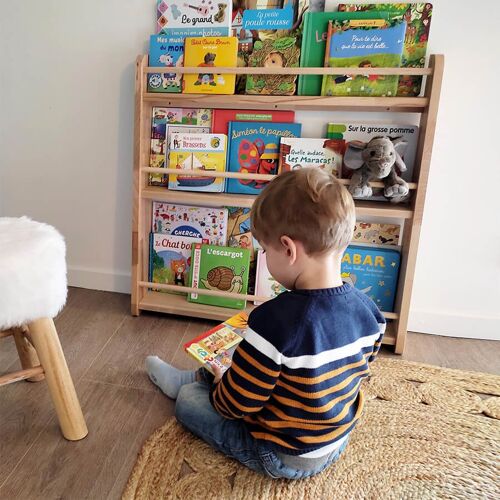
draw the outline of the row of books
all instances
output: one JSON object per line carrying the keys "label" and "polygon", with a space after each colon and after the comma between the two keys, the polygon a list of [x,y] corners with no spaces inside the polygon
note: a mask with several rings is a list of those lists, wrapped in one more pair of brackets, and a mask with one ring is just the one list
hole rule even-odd
{"label": "row of books", "polygon": [[[406,143],[406,149],[402,154],[408,170],[401,174],[405,180],[411,181],[418,138],[418,126],[404,124],[355,122],[327,124],[325,138],[301,138],[301,124],[294,123],[295,115],[293,111],[262,111],[177,108],[164,108],[154,107],[152,121],[150,166],[156,168],[169,168],[179,170],[179,174],[150,174],[150,185],[163,186],[176,190],[211,192],[227,192],[235,194],[259,194],[266,184],[263,180],[227,179],[209,174],[226,171],[241,173],[274,174],[293,169],[307,167],[323,168],[339,178],[350,178],[352,171],[344,165],[343,158],[347,145],[354,142],[367,142],[374,137],[382,135],[402,137]],[[374,199],[385,199],[376,193]]]}
{"label": "row of books", "polygon": [[[420,93],[422,77],[409,75],[401,76],[370,75],[369,67],[424,67],[433,8],[431,3],[340,4],[334,13],[334,4],[327,2],[323,13],[321,3],[307,0],[273,0],[241,1],[234,4],[228,0],[212,1],[206,0],[193,4],[171,0],[157,0],[157,33],[150,37],[149,65],[157,67],[200,67],[199,74],[157,73],[148,75],[148,92],[233,94],[238,93],[276,95],[299,95],[416,96]],[[203,73],[203,68],[240,66],[280,68],[285,67],[366,67],[366,75],[349,75],[348,71],[331,76],[302,75],[298,78],[294,75],[251,75],[247,77],[224,74]]]}
{"label": "row of books", "polygon": [[[214,208],[180,205],[156,201],[153,204],[152,224],[150,239],[150,257],[149,278],[151,282],[246,294],[254,294],[258,297],[272,298],[285,290],[270,274],[266,263],[265,256],[250,230],[250,208],[226,207]],[[393,307],[399,267],[399,252],[400,226],[396,224],[373,223],[358,221],[355,228],[352,244],[345,253],[342,263],[342,278],[366,293],[385,311],[391,311]],[[198,303],[242,309],[246,306],[246,301],[239,299],[188,293],[187,300]]]}

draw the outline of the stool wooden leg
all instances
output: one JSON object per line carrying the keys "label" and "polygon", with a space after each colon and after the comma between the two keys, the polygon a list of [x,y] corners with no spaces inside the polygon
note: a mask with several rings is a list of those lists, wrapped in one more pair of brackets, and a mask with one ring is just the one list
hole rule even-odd
{"label": "stool wooden leg", "polygon": [[[22,368],[25,369],[34,368],[40,366],[40,363],[36,352],[34,348],[23,332],[23,328],[16,328],[13,336],[15,341]],[[45,377],[43,373],[26,379],[31,382],[37,382],[43,380]]]}
{"label": "stool wooden leg", "polygon": [[31,339],[39,357],[44,370],[47,382],[58,417],[62,432],[65,438],[72,441],[83,439],[88,433],[86,425],[69,370],[64,356],[53,320],[49,318],[43,318],[28,324]]}

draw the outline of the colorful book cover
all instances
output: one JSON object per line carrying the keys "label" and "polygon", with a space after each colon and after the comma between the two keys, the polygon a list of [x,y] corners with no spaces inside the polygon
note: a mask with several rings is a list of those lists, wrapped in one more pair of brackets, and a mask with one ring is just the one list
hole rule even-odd
{"label": "colorful book cover", "polygon": [[236,67],[237,63],[237,39],[234,37],[208,37],[204,38],[186,38],[185,45],[185,67],[200,67],[200,74],[184,74],[184,93],[207,94],[234,94],[235,90],[235,75],[227,74],[221,74],[203,73],[203,68],[211,68],[220,66],[225,67]]}
{"label": "colorful book cover", "polygon": [[219,367],[222,373],[228,369],[230,365],[234,351],[239,343],[245,337],[248,321],[248,316],[245,312],[241,312],[230,318],[221,324],[200,335],[184,345],[184,350],[210,372],[215,375],[213,368],[214,366]]}
{"label": "colorful book cover", "polygon": [[[196,238],[155,233],[150,233],[150,259],[149,278],[150,282],[183,286],[187,286],[190,266],[191,262],[192,245],[204,241],[200,238]],[[166,291],[169,293],[181,293],[179,292]]]}
{"label": "colorful book cover", "polygon": [[370,297],[382,311],[389,312],[393,311],[397,285],[400,261],[400,251],[387,247],[371,247],[356,245],[349,245],[342,259],[341,267],[342,279],[358,289]]}
{"label": "colorful book cover", "polygon": [[360,221],[356,221],[352,242],[356,244],[369,244],[388,245],[395,246],[399,245],[401,226],[397,224],[381,223],[372,223]]}
{"label": "colorful book cover", "polygon": [[[257,256],[256,285],[255,295],[258,297],[265,297],[270,299],[274,298],[287,289],[274,279],[267,268],[266,255],[264,251],[259,249]],[[259,305],[262,303],[255,300],[254,305]]]}
{"label": "colorful book cover", "polygon": [[224,172],[226,165],[226,148],[227,136],[223,134],[197,134],[173,133],[170,138],[169,147],[169,168],[180,170],[179,174],[170,174],[168,188],[175,190],[211,192],[224,192],[225,178],[205,175],[190,175],[189,171],[211,172]]}
{"label": "colorful book cover", "polygon": [[[247,294],[250,254],[248,249],[195,244],[192,249],[191,286],[203,290],[216,290],[232,293]],[[188,300],[192,302],[238,309],[245,309],[246,301],[242,299],[226,297],[204,295],[196,293],[189,293]]]}
{"label": "colorful book cover", "polygon": [[[264,40],[259,40],[254,43],[252,52],[248,60],[248,67],[255,67],[279,69],[280,68],[299,67],[300,49],[297,37],[283,36],[282,37]],[[255,74],[257,75],[248,75],[246,81],[246,94],[273,95],[295,95],[297,75]]]}
{"label": "colorful book cover", "polygon": [[156,201],[153,201],[152,214],[152,232],[170,235],[194,238],[205,239],[211,244],[216,245],[226,245],[228,221],[228,208],[214,208],[180,205]]}
{"label": "colorful book cover", "polygon": [[[372,138],[380,136],[401,137],[405,140],[407,144],[405,149],[401,155],[408,169],[404,172],[398,172],[399,175],[408,182],[412,181],[419,134],[419,127],[414,125],[399,124],[391,123],[348,122],[344,123],[327,123],[327,137],[331,139],[345,140],[345,148],[351,142],[357,142],[368,143]],[[342,164],[341,178],[348,179],[352,177],[353,171]],[[382,190],[374,188],[374,195],[370,199],[383,201],[387,201],[382,195]]]}
{"label": "colorful book cover", "polygon": [[[373,12],[357,12],[353,13],[337,12],[306,12],[304,16],[304,21],[300,60],[300,67],[324,67],[326,43],[328,31],[328,24],[330,20],[361,19],[374,18],[389,19],[390,15],[386,12],[371,11]],[[322,81],[322,75],[299,75],[298,80],[297,91],[298,95],[309,95],[316,96],[321,95]]]}
{"label": "colorful book cover", "polygon": [[157,24],[156,31],[168,36],[185,37],[204,36],[228,36],[231,27],[232,13],[232,2],[228,0],[200,0],[192,1],[157,0]]}
{"label": "colorful book cover", "polygon": [[[183,67],[184,40],[181,38],[172,39],[161,35],[151,35],[150,40],[149,65],[153,67],[165,66],[166,68],[173,67]],[[170,73],[156,73],[148,74],[147,81],[147,88],[148,92],[169,93],[180,93],[182,90],[182,75],[177,73]]]}
{"label": "colorful book cover", "polygon": [[280,144],[280,154],[279,173],[301,168],[310,167],[315,167],[323,169],[337,178],[341,170],[344,147],[344,141],[335,139],[299,138],[282,138]]}
{"label": "colorful book cover", "polygon": [[[157,168],[164,168],[168,157],[168,129],[171,125],[182,126],[193,126],[200,127],[197,132],[202,133],[209,132],[212,121],[212,109],[169,108],[153,107],[152,114],[151,142],[150,157],[150,167]],[[168,176],[160,174],[150,174],[149,179],[149,184],[159,186],[168,186]],[[192,133],[192,128],[185,130]]]}
{"label": "colorful book cover", "polygon": [[351,67],[366,68],[366,75],[350,76],[347,69],[344,74],[323,76],[322,95],[332,96],[336,95],[351,96],[395,96],[398,88],[398,75],[369,75],[369,68],[380,67],[400,67],[402,58],[403,45],[406,28],[406,23],[393,18],[388,20],[374,19],[357,20],[329,21],[329,25],[325,55],[325,67],[347,68]]}
{"label": "colorful book cover", "polygon": [[[406,21],[407,27],[404,41],[404,45],[402,61],[401,67],[424,67],[427,47],[432,17],[433,4],[426,2],[424,3],[385,3],[377,4],[373,3],[367,4],[340,4],[337,10],[351,13],[363,11],[371,13],[378,11],[389,11],[393,14],[398,14]],[[401,75],[399,78],[397,96],[419,96],[422,84],[422,76],[414,75]]]}
{"label": "colorful book cover", "polygon": [[[258,174],[278,174],[279,144],[282,137],[299,137],[301,132],[301,124],[291,123],[245,122],[230,122],[228,135],[229,139],[228,170],[234,172]],[[269,181],[236,179],[227,179],[227,189],[228,193],[259,194]]]}
{"label": "colorful book cover", "polygon": [[228,130],[229,122],[234,121],[243,121],[248,122],[252,121],[265,122],[280,122],[293,123],[295,118],[295,111],[281,111],[277,110],[267,111],[263,111],[220,109],[215,109],[213,112],[213,118],[212,133],[219,133],[228,134]]}

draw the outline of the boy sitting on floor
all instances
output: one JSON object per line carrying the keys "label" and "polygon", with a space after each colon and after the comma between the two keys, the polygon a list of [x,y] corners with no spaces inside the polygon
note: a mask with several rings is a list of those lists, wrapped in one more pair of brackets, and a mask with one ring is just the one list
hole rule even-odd
{"label": "boy sitting on floor", "polygon": [[384,317],[369,298],[341,280],[341,257],[352,237],[355,221],[354,203],[348,191],[334,178],[320,169],[308,168],[282,174],[270,183],[254,203],[251,214],[252,232],[266,253],[268,268],[273,277],[289,290],[253,310],[249,317],[247,334],[235,351],[231,367],[221,376],[212,377],[207,371],[180,371],[153,356],[148,357],[146,363],[150,378],[167,396],[176,399],[175,416],[184,426],[218,450],[256,471],[263,472],[274,478],[300,479],[319,473],[337,460],[362,412],[364,395],[360,391],[361,380],[369,374],[369,364],[378,352],[385,327]]}

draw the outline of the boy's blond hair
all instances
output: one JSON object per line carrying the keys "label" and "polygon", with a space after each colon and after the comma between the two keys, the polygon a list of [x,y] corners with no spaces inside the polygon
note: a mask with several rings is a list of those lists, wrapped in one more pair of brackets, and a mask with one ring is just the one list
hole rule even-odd
{"label": "boy's blond hair", "polygon": [[330,251],[343,251],[352,239],[355,222],[355,209],[353,200],[347,189],[328,173],[318,168],[305,168],[281,174],[271,182],[257,198],[253,205],[251,213],[251,232],[257,240],[277,247],[281,237],[285,235],[302,243],[308,255],[320,254]]}

